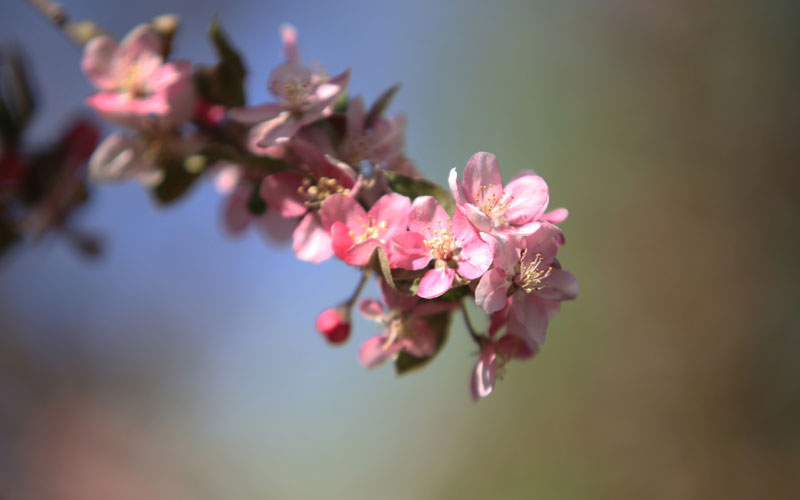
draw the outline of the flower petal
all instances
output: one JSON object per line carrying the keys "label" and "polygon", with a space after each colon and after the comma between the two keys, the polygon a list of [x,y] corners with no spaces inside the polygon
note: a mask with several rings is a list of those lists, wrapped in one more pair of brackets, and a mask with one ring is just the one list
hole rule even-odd
{"label": "flower petal", "polygon": [[488,314],[494,313],[503,309],[507,303],[507,298],[506,294],[509,287],[509,283],[506,279],[505,273],[501,270],[496,268],[485,273],[481,278],[475,290],[475,298],[476,304]]}
{"label": "flower petal", "polygon": [[403,195],[396,193],[388,193],[381,197],[369,211],[368,215],[378,223],[385,222],[386,227],[382,237],[390,238],[396,234],[402,233],[406,231],[408,224],[408,220],[411,203],[410,199]]}
{"label": "flower petal", "polygon": [[346,120],[347,136],[350,138],[354,138],[363,134],[364,130],[364,122],[366,114],[366,110],[363,97],[360,95],[354,98],[349,102],[346,113]]}
{"label": "flower petal", "polygon": [[345,253],[345,259],[343,259],[347,264],[355,266],[364,266],[368,264],[373,253],[380,243],[377,239],[371,238],[365,241],[352,245]]}
{"label": "flower petal", "polygon": [[300,55],[298,45],[298,37],[297,32],[293,25],[287,23],[281,25],[279,29],[281,38],[283,45],[283,54],[285,59],[289,62],[299,64],[300,62]]}
{"label": "flower petal", "polygon": [[424,237],[428,238],[432,237],[432,231],[445,230],[449,230],[449,225],[450,217],[434,198],[430,196],[418,196],[412,204],[409,215],[409,230],[421,233]]}
{"label": "flower petal", "polygon": [[386,345],[388,337],[388,333],[383,333],[370,338],[362,344],[359,350],[358,355],[359,362],[366,368],[374,368],[379,366],[397,354],[402,349],[402,345],[396,342]]}
{"label": "flower petal", "polygon": [[322,203],[320,207],[320,214],[324,227],[329,228],[336,222],[342,222],[350,230],[354,231],[355,236],[360,236],[363,231],[363,223],[366,217],[366,213],[363,208],[352,196],[341,194],[334,194],[327,197]]}
{"label": "flower petal", "polygon": [[461,205],[467,202],[466,196],[463,185],[461,181],[458,177],[458,174],[456,168],[452,168],[449,175],[449,179],[448,179],[451,192],[455,200],[457,205]]}
{"label": "flower petal", "polygon": [[257,216],[251,215],[252,219],[255,223],[262,237],[268,242],[281,244],[290,241],[297,223],[296,219],[285,218],[274,211],[268,210],[266,213]]}
{"label": "flower petal", "polygon": [[576,277],[571,273],[567,271],[559,269],[553,269],[550,275],[546,280],[547,286],[536,292],[541,298],[559,301],[568,300],[572,300],[576,298],[579,292],[580,287]]}
{"label": "flower petal", "polygon": [[564,235],[560,228],[552,224],[544,222],[536,232],[528,236],[523,244],[527,248],[526,263],[530,262],[537,254],[541,255],[544,264],[550,265],[555,258],[558,250],[564,242]]}
{"label": "flower petal", "polygon": [[432,269],[426,273],[421,280],[416,294],[421,297],[431,299],[442,295],[450,289],[455,277],[455,270],[451,268]]}
{"label": "flower petal", "polygon": [[229,110],[229,117],[234,121],[245,124],[256,124],[274,119],[283,111],[283,107],[279,104],[275,103],[266,103],[249,107],[243,107],[233,108]]}
{"label": "flower petal", "polygon": [[542,345],[545,341],[549,316],[540,298],[534,293],[529,293],[519,292],[513,295],[507,325],[507,332],[521,338],[533,346]]}
{"label": "flower petal", "polygon": [[549,192],[547,184],[542,177],[531,175],[514,178],[505,188],[502,195],[509,208],[505,209],[504,220],[511,225],[519,225],[537,219],[544,213],[549,201]]}
{"label": "flower petal", "polygon": [[293,249],[297,257],[302,260],[318,263],[328,259],[333,255],[333,250],[331,246],[331,239],[328,233],[324,229],[317,213],[307,213],[296,228],[293,234]]}
{"label": "flower petal", "polygon": [[360,300],[358,308],[360,313],[366,318],[370,320],[379,322],[382,321],[385,312],[382,304],[378,300],[370,298]]}
{"label": "flower petal", "polygon": [[565,220],[566,220],[569,214],[568,210],[565,208],[558,208],[543,214],[539,219],[554,224],[559,224]]}
{"label": "flower petal", "polygon": [[[337,221],[330,226],[331,243],[334,254],[342,261],[346,261],[347,256],[347,252],[353,245],[353,238],[350,234],[350,231],[344,223]],[[323,227],[325,224],[323,220]]]}
{"label": "flower petal", "polygon": [[425,268],[428,264],[432,257],[424,243],[424,238],[421,233],[408,231],[394,236],[389,242],[389,259],[391,267],[412,270],[417,270]]}
{"label": "flower petal", "polygon": [[480,152],[473,155],[467,162],[464,173],[464,188],[467,201],[477,204],[484,200],[488,200],[493,196],[500,198],[503,193],[503,187],[501,174],[496,156],[490,153],[484,152]]}
{"label": "flower petal", "polygon": [[308,212],[308,207],[305,206],[305,200],[304,196],[298,193],[298,187],[302,186],[303,175],[296,172],[281,172],[265,177],[261,184],[259,193],[266,202],[269,208],[277,212],[282,216],[287,218],[300,216]]}
{"label": "flower petal", "polygon": [[83,54],[81,65],[83,71],[94,85],[99,89],[108,91],[116,89],[117,83],[115,77],[112,73],[113,61],[117,45],[114,39],[108,36],[98,36],[91,39],[86,45]]}
{"label": "flower petal", "polygon": [[492,392],[496,379],[497,366],[496,365],[496,355],[493,344],[487,344],[482,350],[472,374],[471,385],[471,393],[474,401],[476,401],[487,396]]}

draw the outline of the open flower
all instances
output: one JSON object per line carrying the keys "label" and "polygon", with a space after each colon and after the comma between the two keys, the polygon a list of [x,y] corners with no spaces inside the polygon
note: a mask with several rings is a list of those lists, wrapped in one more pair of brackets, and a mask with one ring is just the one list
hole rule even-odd
{"label": "open flower", "polygon": [[253,148],[267,150],[279,141],[293,137],[303,126],[330,116],[335,106],[336,100],[349,81],[349,69],[330,79],[324,72],[301,65],[297,43],[297,33],[291,25],[283,25],[281,29],[281,35],[284,45],[284,54],[287,60],[272,71],[268,83],[268,89],[277,101],[252,107],[232,109],[230,114],[233,119],[242,123],[254,125],[251,131],[251,141]]}
{"label": "open flower", "polygon": [[223,167],[215,179],[215,187],[222,194],[227,196],[222,206],[222,217],[224,228],[229,235],[236,237],[244,235],[248,228],[254,227],[263,238],[270,242],[283,243],[291,239],[294,228],[294,222],[284,218],[272,210],[267,210],[267,205],[256,191],[256,180],[249,177],[244,169],[236,165],[230,164]]}
{"label": "open flower", "polygon": [[351,196],[340,194],[331,195],[323,202],[320,213],[324,227],[329,228],[332,240],[332,248],[337,257],[350,265],[363,266],[367,264],[375,249],[380,246],[386,250],[389,239],[406,231],[408,223],[408,216],[411,203],[408,197],[395,193],[390,193],[383,196],[367,211]]}
{"label": "open flower", "polygon": [[579,290],[579,285],[573,274],[561,269],[555,258],[558,249],[564,241],[563,234],[557,226],[543,222],[541,228],[532,235],[523,238],[511,237],[498,237],[496,242],[493,268],[484,274],[475,290],[475,302],[487,313],[491,314],[508,307],[508,331],[518,337],[525,339],[532,345],[544,344],[547,325],[550,318],[556,314],[562,301],[576,298]]}
{"label": "open flower", "polygon": [[381,288],[384,304],[374,299],[364,299],[359,304],[359,310],[363,316],[386,326],[386,331],[365,341],[359,349],[359,360],[364,367],[371,368],[379,366],[389,359],[396,357],[402,350],[416,357],[423,358],[433,355],[438,346],[436,336],[424,319],[429,316],[459,308],[458,302],[430,301],[420,301],[417,297],[401,295],[392,289],[389,285],[382,281]]}
{"label": "open flower", "polygon": [[331,237],[323,224],[319,214],[320,206],[330,196],[336,194],[353,196],[357,190],[356,177],[355,172],[347,165],[340,162],[332,162],[313,146],[305,141],[295,139],[287,144],[289,151],[298,158],[302,171],[281,172],[267,176],[261,184],[260,193],[270,209],[285,218],[302,217],[293,234],[293,248],[296,256],[302,260],[314,262],[322,262],[332,256]]}
{"label": "open flower", "polygon": [[566,209],[559,209],[550,214],[544,213],[549,201],[548,186],[542,178],[530,172],[524,172],[504,187],[496,156],[490,153],[480,152],[472,156],[465,167],[463,184],[459,177],[455,168],[451,170],[449,182],[452,193],[459,207],[462,207],[471,222],[481,231],[486,233],[511,232],[518,234],[530,234],[538,230],[541,220],[557,223],[563,221],[567,215]]}
{"label": "open flower", "polygon": [[357,96],[349,102],[346,114],[346,121],[345,134],[339,145],[335,157],[357,168],[362,162],[367,161],[374,165],[387,165],[397,159],[404,149],[405,143],[405,116],[399,115],[389,118],[379,116],[368,127],[366,122],[367,112],[362,96]]}
{"label": "open flower", "polygon": [[492,245],[482,239],[461,210],[456,210],[452,220],[435,199],[429,196],[422,196],[414,199],[409,217],[409,231],[393,238],[391,242],[390,262],[393,267],[414,270],[418,270],[426,268],[431,260],[435,261],[434,268],[428,271],[421,279],[417,293],[422,298],[433,298],[442,295],[451,287],[457,276],[464,280],[473,280],[481,277],[492,263]]}
{"label": "open flower", "polygon": [[87,99],[87,104],[105,118],[126,127],[141,128],[150,121],[154,121],[158,126],[171,127],[179,125],[190,119],[193,112],[195,95],[191,73],[191,63],[187,61],[164,62],[162,57],[164,40],[150,25],[140,25],[128,34],[119,45],[109,36],[94,37],[85,47],[82,62],[83,71],[99,91]]}

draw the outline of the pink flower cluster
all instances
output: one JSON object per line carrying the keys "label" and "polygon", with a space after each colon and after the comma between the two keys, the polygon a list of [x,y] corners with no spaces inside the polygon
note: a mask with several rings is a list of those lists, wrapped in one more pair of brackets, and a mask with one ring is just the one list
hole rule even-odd
{"label": "pink flower cluster", "polygon": [[[568,217],[565,208],[547,212],[549,189],[542,177],[525,171],[504,185],[495,155],[481,152],[471,156],[461,178],[454,168],[449,177],[450,192],[424,179],[404,154],[405,118],[383,116],[395,87],[368,108],[362,96],[348,97],[349,69],[330,78],[323,69],[302,64],[294,28],[282,26],[284,61],[272,71],[267,86],[273,100],[256,106],[235,105],[195,83],[190,62],[165,62],[162,36],[147,24],[138,28],[119,45],[106,36],[95,39],[86,46],[83,69],[99,89],[87,102],[103,116],[134,131],[133,135],[114,135],[98,148],[89,167],[96,180],[136,178],[159,191],[176,172],[162,158],[181,158],[189,174],[215,174],[218,190],[225,195],[224,222],[230,234],[239,234],[252,225],[273,240],[291,239],[295,256],[315,264],[333,258],[360,269],[364,277],[356,293],[343,303],[320,314],[316,327],[333,345],[346,341],[350,333],[350,314],[370,273],[377,275],[384,300],[362,299],[357,308],[364,316],[383,325],[386,331],[365,341],[359,352],[360,363],[372,368],[392,359],[400,373],[429,361],[443,345],[452,312],[471,299],[491,318],[491,327],[484,335],[469,329],[480,350],[472,378],[472,394],[476,399],[488,395],[508,360],[531,358],[544,342],[547,325],[563,301],[576,298],[579,283],[555,258],[565,236],[557,225]],[[237,61],[222,61],[227,64],[227,77]]]}

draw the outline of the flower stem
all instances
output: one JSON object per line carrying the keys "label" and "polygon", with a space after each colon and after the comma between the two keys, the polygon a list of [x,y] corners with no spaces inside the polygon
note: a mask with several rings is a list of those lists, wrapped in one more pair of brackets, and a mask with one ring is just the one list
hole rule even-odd
{"label": "flower stem", "polygon": [[362,292],[365,286],[368,281],[371,271],[369,269],[365,269],[363,273],[360,281],[357,286],[352,295],[352,296],[343,304],[349,308],[351,308]]}
{"label": "flower stem", "polygon": [[56,3],[51,0],[28,0],[26,1],[43,16],[55,25],[74,43],[80,47],[84,46],[90,39],[104,33],[94,22],[88,21],[74,21],[70,19],[66,11],[61,5]]}
{"label": "flower stem", "polygon": [[472,339],[477,343],[479,347],[483,345],[483,337],[478,334],[475,330],[473,325],[467,312],[466,303],[462,301],[461,309],[466,326],[469,333]]}

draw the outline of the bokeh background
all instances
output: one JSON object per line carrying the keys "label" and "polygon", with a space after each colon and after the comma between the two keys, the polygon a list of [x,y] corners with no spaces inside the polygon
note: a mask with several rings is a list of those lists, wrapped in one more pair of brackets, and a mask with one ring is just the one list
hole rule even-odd
{"label": "bokeh background", "polygon": [[[16,499],[240,499],[697,498],[796,498],[800,489],[800,299],[797,286],[800,143],[800,4],[794,1],[736,2],[655,1],[379,2],[140,0],[136,2],[77,0],[64,3],[75,18],[92,18],[117,36],[154,15],[173,11],[184,19],[174,55],[211,63],[214,59],[204,31],[215,12],[250,63],[249,100],[264,102],[267,73],[280,61],[277,28],[286,20],[298,26],[304,58],[321,61],[331,73],[353,67],[351,90],[371,100],[392,83],[404,83],[391,111],[408,113],[408,153],[431,179],[445,184],[447,172],[481,149],[497,154],[506,177],[532,167],[550,183],[552,205],[570,208],[561,262],[581,279],[582,294],[551,323],[546,347],[532,362],[512,364],[493,395],[475,405],[467,392],[475,351],[458,319],[444,353],[425,370],[397,379],[390,367],[366,372],[355,360],[359,343],[377,330],[360,320],[346,347],[331,349],[312,328],[317,313],[348,295],[358,276],[341,263],[303,264],[285,247],[270,246],[254,234],[235,242],[221,232],[219,197],[207,183],[171,209],[156,210],[139,185],[99,187],[82,221],[106,236],[105,256],[89,262],[56,240],[18,250],[0,262],[0,497]],[[28,55],[43,107],[33,127],[33,141],[51,140],[76,113],[91,88],[79,70],[79,52],[23,1],[0,2],[0,43],[14,43]]]}

